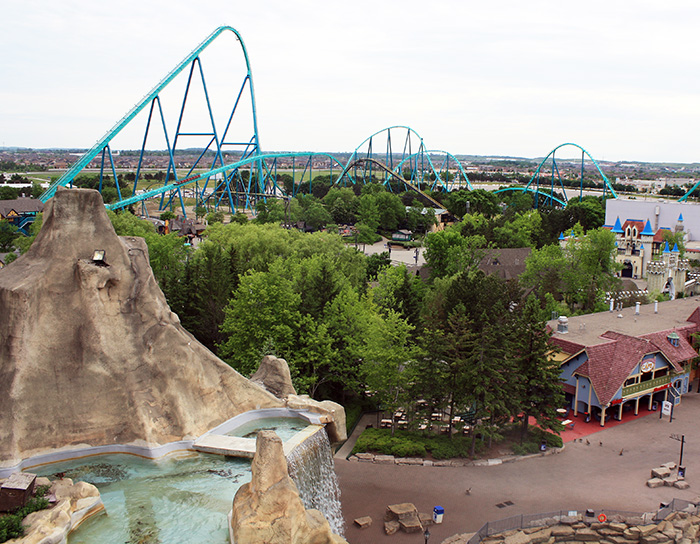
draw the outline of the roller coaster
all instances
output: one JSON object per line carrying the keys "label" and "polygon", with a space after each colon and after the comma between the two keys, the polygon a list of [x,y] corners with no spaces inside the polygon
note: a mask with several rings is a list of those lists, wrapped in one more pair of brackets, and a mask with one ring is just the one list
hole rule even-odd
{"label": "roller coaster", "polygon": [[[229,25],[218,28],[194,49],[55,182],[39,197],[45,202],[53,196],[58,187],[72,187],[77,175],[89,166],[95,168],[95,158],[99,161],[99,191],[110,171],[116,183],[117,200],[107,205],[108,209],[118,209],[158,198],[160,211],[173,206],[176,201],[186,217],[185,197],[194,198],[195,206],[254,209],[259,199],[295,197],[299,186],[298,179],[313,181],[313,169],[322,170],[335,185],[344,187],[371,182],[383,183],[390,189],[413,190],[434,206],[441,205],[424,191],[448,191],[474,188],[459,160],[448,152],[428,150],[422,137],[408,126],[394,126],[378,131],[363,141],[344,163],[331,154],[302,152],[263,153],[260,143],[253,79],[248,53],[241,35]],[[228,90],[223,109],[216,108],[205,75],[203,53],[222,35],[233,35],[241,50],[244,62],[235,76],[240,84]],[[131,194],[122,194],[111,144],[114,138],[126,128],[134,129],[145,116],[145,127]],[[540,197],[535,199],[562,206],[566,204],[566,191],[563,201],[554,195],[555,173],[563,190],[563,185],[554,154],[562,146],[576,146],[582,151],[581,179],[585,155],[592,161],[613,196],[614,190],[598,165],[584,148],[568,143],[557,147],[541,162],[527,186],[507,189],[525,191]],[[147,143],[154,134],[164,142],[168,156],[168,167],[161,185],[156,187],[142,175],[147,167]],[[177,152],[188,137],[196,137],[206,142],[193,163],[182,166],[177,162]],[[174,120],[166,115],[164,91],[175,92],[184,77],[184,92]],[[186,129],[187,114],[192,108],[192,101],[197,101],[195,106],[206,112],[204,128]],[[539,177],[548,161],[552,163],[550,193],[545,192]],[[168,132],[168,123],[174,123],[175,131]]]}

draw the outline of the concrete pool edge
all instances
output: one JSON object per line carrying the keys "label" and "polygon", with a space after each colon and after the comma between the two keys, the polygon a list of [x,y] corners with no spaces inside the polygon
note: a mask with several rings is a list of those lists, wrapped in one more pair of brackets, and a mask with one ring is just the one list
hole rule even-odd
{"label": "concrete pool edge", "polygon": [[302,419],[307,421],[307,427],[283,442],[284,452],[286,456],[301,443],[324,427],[320,415],[309,411],[284,408],[273,408],[246,412],[218,426],[199,437],[192,446],[195,451],[212,454],[252,459],[256,450],[256,439],[232,436],[227,434],[249,423],[274,418]]}
{"label": "concrete pool edge", "polygon": [[155,446],[135,444],[115,444],[96,446],[85,445],[77,448],[55,450],[29,457],[12,466],[0,466],[0,478],[7,478],[14,472],[25,471],[51,464],[99,455],[114,454],[127,454],[154,460],[179,451],[191,452],[196,451],[194,447],[195,442],[210,435],[228,432],[246,423],[259,419],[274,417],[285,417],[301,419],[306,419],[310,425],[322,425],[321,415],[310,411],[285,408],[268,408],[248,411],[233,417],[208,431],[196,439],[190,440],[182,440]]}

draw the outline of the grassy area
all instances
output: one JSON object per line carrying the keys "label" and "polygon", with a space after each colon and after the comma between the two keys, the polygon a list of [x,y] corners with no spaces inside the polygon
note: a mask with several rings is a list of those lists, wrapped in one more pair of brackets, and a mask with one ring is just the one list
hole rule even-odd
{"label": "grassy area", "polygon": [[[353,454],[362,452],[391,455],[398,457],[431,457],[435,459],[464,458],[470,457],[472,437],[466,436],[452,436],[432,435],[409,431],[397,430],[392,438],[390,429],[367,428],[359,437],[352,452]],[[503,439],[495,443],[496,447],[501,450],[509,448],[517,455],[522,455],[539,452],[543,442],[549,447],[561,447],[563,443],[561,437],[535,427],[531,427],[523,444],[519,443],[519,425],[515,425],[504,430]],[[486,448],[483,440],[477,439],[475,443],[475,454],[478,458]]]}

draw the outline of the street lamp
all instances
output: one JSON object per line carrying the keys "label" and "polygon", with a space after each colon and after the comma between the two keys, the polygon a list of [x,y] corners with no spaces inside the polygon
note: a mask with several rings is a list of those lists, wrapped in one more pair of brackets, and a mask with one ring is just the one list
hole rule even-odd
{"label": "street lamp", "polygon": [[429,532],[429,528],[426,527],[424,534],[425,542],[425,544],[428,544],[431,533]]}

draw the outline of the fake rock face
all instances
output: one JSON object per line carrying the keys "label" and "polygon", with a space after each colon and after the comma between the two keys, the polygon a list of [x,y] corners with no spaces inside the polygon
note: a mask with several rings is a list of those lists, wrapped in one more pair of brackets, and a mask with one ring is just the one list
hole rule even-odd
{"label": "fake rock face", "polygon": [[[0,435],[0,465],[13,465],[23,458],[48,450],[79,445],[97,445],[140,442],[155,445],[197,436],[228,419],[248,410],[283,406],[283,402],[234,371],[205,348],[181,326],[176,315],[171,312],[150,268],[147,247],[142,238],[119,238],[114,231],[97,190],[59,190],[45,209],[43,227],[27,254],[0,271]],[[92,261],[94,250],[105,250],[105,267]]]}
{"label": "fake rock face", "polygon": [[305,510],[295,484],[289,476],[281,439],[272,431],[259,431],[256,444],[256,453],[251,466],[252,474],[251,482],[243,485],[235,495],[231,517],[231,527],[234,542],[249,544],[348,544],[345,540],[331,532],[329,524],[318,510],[311,509]]}

